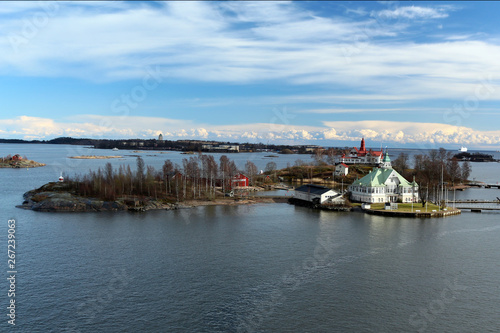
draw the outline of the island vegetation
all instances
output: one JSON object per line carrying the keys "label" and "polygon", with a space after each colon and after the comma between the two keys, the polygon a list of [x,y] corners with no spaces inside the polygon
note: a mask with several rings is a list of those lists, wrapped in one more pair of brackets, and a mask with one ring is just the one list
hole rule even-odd
{"label": "island vegetation", "polygon": [[[103,169],[99,168],[84,175],[73,175],[63,174],[64,182],[49,183],[37,189],[25,193],[22,207],[36,210],[49,211],[139,210],[156,209],[173,209],[180,203],[187,202],[191,205],[215,203],[226,204],[238,201],[245,203],[250,202],[241,200],[243,195],[233,198],[227,197],[227,193],[234,189],[233,181],[235,176],[240,172],[233,161],[223,154],[217,162],[213,156],[201,154],[182,159],[182,166],[166,160],[160,170],[145,165],[144,161],[141,157],[137,157],[135,171],[131,169],[130,165],[121,165],[118,169],[114,169],[111,163],[107,163]],[[263,183],[270,182],[269,177],[257,174],[257,168],[253,162],[247,160],[245,172],[249,177],[249,185],[255,185],[259,178]],[[252,202],[269,202],[271,198],[267,199],[252,198]],[[257,189],[251,186],[239,187],[247,192]]]}
{"label": "island vegetation", "polygon": [[[252,161],[246,161],[245,170],[239,170],[234,162],[223,154],[217,162],[213,155],[196,154],[182,160],[182,166],[165,159],[161,171],[146,165],[141,157],[137,157],[135,171],[129,166],[122,165],[116,171],[109,162],[103,169],[99,168],[85,175],[63,176],[68,188],[84,196],[91,196],[111,201],[124,196],[151,197],[155,199],[162,198],[176,202],[195,199],[212,200],[224,194],[233,188],[232,181],[237,174],[244,173],[249,179],[249,186],[261,186],[272,185],[280,182],[299,183],[315,183],[338,187],[343,184],[346,188],[354,180],[367,174],[374,166],[354,165],[350,167],[349,174],[344,177],[334,177],[334,166],[318,157],[313,164],[299,160],[283,169],[278,170],[275,161],[268,162],[262,175]],[[420,186],[419,190],[423,205],[427,200],[438,202],[440,185],[446,184],[451,187],[465,182],[471,173],[470,163],[464,161],[461,166],[444,148],[424,154],[414,155],[414,167],[410,168],[408,154],[402,153],[393,161],[393,168],[410,181],[415,177]]]}
{"label": "island vegetation", "polygon": [[[429,201],[443,206],[441,190],[462,188],[466,187],[471,171],[470,161],[460,161],[453,156],[451,152],[443,148],[438,149],[430,151],[426,154],[420,154],[414,155],[413,166],[407,153],[402,152],[398,157],[392,160],[392,167],[411,183],[414,178],[419,185],[419,196],[423,207]],[[364,176],[370,172],[374,166],[366,165],[350,165],[348,175],[334,177],[334,151],[322,150],[316,150],[313,155],[314,163],[306,163],[299,159],[292,165],[288,165],[285,169],[273,171],[273,165],[266,167],[266,171],[277,178],[294,183],[315,183],[334,187],[341,190],[342,186],[345,188],[355,180]]]}
{"label": "island vegetation", "polygon": [[[110,203],[106,209],[137,209],[137,207],[168,208],[186,201],[211,202],[235,199],[226,197],[229,192],[240,190],[238,197],[247,196],[255,190],[269,188],[285,183],[297,186],[306,183],[314,183],[344,190],[356,179],[368,174],[374,166],[364,165],[351,165],[347,176],[334,176],[335,167],[333,153],[315,152],[313,163],[307,163],[298,158],[293,165],[288,164],[286,168],[278,169],[274,160],[267,163],[264,172],[259,172],[256,165],[251,161],[246,162],[244,170],[239,170],[234,162],[223,154],[217,161],[212,154],[194,154],[182,160],[182,165],[165,160],[160,170],[146,165],[141,157],[137,157],[134,170],[128,165],[122,165],[115,169],[109,162],[104,167],[82,175],[63,174],[64,182],[50,185],[29,192],[25,197],[25,207],[29,208],[37,205],[43,208],[43,203],[52,210],[58,209],[46,204],[51,200],[50,192],[69,193],[73,199],[80,198],[72,204],[79,206],[79,210],[84,210],[89,207],[95,211],[95,206],[88,199]],[[471,170],[469,161],[460,162],[443,148],[424,154],[415,155],[413,167],[410,167],[409,155],[402,153],[393,161],[393,168],[411,182],[414,177],[419,184],[419,193],[423,207],[428,201],[438,205],[442,204],[440,192],[445,185],[449,187],[463,186],[470,174]],[[248,186],[238,187],[234,186],[235,177],[243,173],[248,179]]]}
{"label": "island vegetation", "polygon": [[173,140],[145,139],[98,139],[82,138],[61,137],[49,140],[33,140],[11,139],[0,139],[0,143],[58,144],[79,145],[91,146],[97,149],[111,149],[116,148],[122,150],[163,150],[200,152],[204,151],[203,145],[235,145],[239,146],[239,151],[234,151],[229,150],[224,152],[262,152],[262,151],[288,154],[292,153],[303,154],[310,154],[312,149],[318,146],[306,145],[286,145],[255,143],[244,143],[226,142],[206,140]]}
{"label": "island vegetation", "polygon": [[461,152],[461,153],[454,155],[453,159],[454,158],[461,161],[482,162],[493,162],[497,161],[493,158],[493,155],[481,153],[475,152],[477,153]]}

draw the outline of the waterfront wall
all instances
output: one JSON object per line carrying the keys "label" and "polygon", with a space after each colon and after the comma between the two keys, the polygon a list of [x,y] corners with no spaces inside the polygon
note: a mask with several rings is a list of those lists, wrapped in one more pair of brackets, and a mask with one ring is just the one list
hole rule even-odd
{"label": "waterfront wall", "polygon": [[445,211],[427,212],[401,212],[386,210],[377,210],[365,209],[364,212],[369,214],[376,215],[386,216],[399,217],[425,218],[446,217],[448,216],[459,215],[461,214],[461,210],[455,209]]}

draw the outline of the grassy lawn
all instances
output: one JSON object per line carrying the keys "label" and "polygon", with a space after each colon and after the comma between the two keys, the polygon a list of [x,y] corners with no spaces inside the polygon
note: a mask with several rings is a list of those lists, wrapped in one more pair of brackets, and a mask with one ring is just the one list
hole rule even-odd
{"label": "grassy lawn", "polygon": [[[392,211],[403,212],[412,212],[412,204],[410,203],[398,203],[398,209]],[[376,210],[384,210],[385,208],[385,204],[383,203],[374,203],[376,204],[371,204],[371,209]],[[415,210],[420,210],[420,212],[425,212],[426,208],[422,207],[422,203],[414,203],[413,206],[413,212],[417,211]],[[430,212],[433,210],[439,211],[439,206],[435,205],[431,203],[427,203],[427,207],[427,211]]]}

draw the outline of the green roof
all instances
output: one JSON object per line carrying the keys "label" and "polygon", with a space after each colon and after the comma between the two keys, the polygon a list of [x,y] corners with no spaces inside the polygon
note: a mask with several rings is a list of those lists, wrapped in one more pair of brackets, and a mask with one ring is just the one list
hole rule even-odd
{"label": "green roof", "polygon": [[[399,179],[400,185],[398,186],[410,187],[413,185],[410,183],[396,171],[393,169],[378,168],[374,168],[371,172],[362,178],[353,182],[353,185],[362,185],[368,187],[381,187],[386,186],[385,183],[391,174],[395,173],[393,174]],[[419,186],[416,184],[415,182],[415,186]]]}

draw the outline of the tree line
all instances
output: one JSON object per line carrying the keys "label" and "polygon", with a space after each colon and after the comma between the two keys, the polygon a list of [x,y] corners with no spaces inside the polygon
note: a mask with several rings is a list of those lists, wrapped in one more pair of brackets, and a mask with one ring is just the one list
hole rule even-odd
{"label": "tree line", "polygon": [[407,153],[401,153],[392,163],[392,167],[407,179],[409,180],[414,176],[419,186],[419,195],[423,204],[427,201],[439,202],[444,199],[442,193],[446,187],[453,186],[467,181],[471,172],[471,166],[468,161],[460,162],[452,153],[443,148],[436,150],[432,150],[427,154],[418,154],[414,156],[414,166],[410,169],[409,157]]}
{"label": "tree line", "polygon": [[[240,172],[234,162],[225,155],[221,156],[218,162],[210,155],[199,154],[182,160],[182,166],[166,159],[160,171],[151,166],[146,166],[144,161],[141,157],[137,157],[136,164],[136,170],[132,170],[130,166],[120,165],[116,170],[108,161],[103,169],[99,168],[95,171],[91,171],[87,174],[71,176],[65,174],[64,177],[67,188],[85,197],[97,197],[107,201],[113,201],[121,197],[131,196],[140,197],[167,198],[178,201],[193,199],[213,199],[216,195],[216,187],[220,188],[223,193],[232,188],[231,180]],[[256,165],[250,161],[246,161],[245,172],[251,185],[255,183],[258,171]]]}

